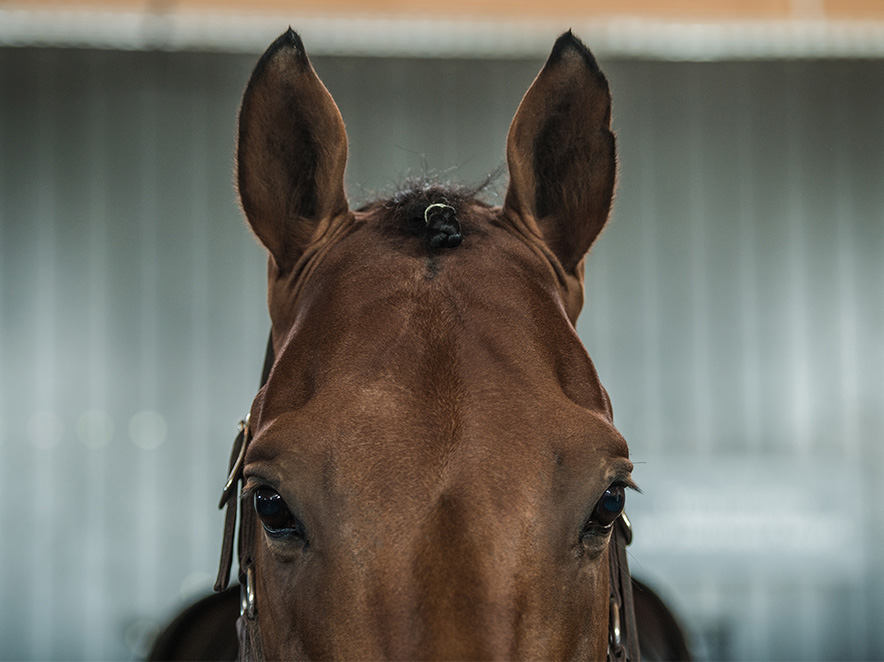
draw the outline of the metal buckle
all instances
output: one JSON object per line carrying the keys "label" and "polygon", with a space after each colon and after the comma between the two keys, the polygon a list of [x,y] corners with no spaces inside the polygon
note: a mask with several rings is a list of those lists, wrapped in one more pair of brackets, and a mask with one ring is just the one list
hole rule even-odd
{"label": "metal buckle", "polygon": [[631,544],[633,536],[633,532],[631,523],[624,510],[624,512],[621,513],[620,518],[622,525],[622,531],[624,535],[624,542],[627,547]]}
{"label": "metal buckle", "polygon": [[256,616],[256,598],[254,584],[254,571],[251,565],[246,570],[245,576],[246,582],[241,588],[241,594],[240,615],[250,620],[255,620]]}
{"label": "metal buckle", "polygon": [[610,603],[610,623],[609,627],[610,641],[611,648],[616,651],[621,647],[621,642],[620,606],[614,596],[611,596]]}
{"label": "metal buckle", "polygon": [[242,435],[242,441],[240,445],[236,461],[232,467],[224,486],[218,508],[223,508],[228,501],[238,481],[242,470],[244,459],[250,436],[250,413],[238,423],[238,428]]}

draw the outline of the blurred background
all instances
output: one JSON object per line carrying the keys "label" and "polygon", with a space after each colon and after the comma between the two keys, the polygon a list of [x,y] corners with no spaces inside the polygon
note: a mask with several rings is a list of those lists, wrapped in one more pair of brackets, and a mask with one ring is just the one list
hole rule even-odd
{"label": "blurred background", "polygon": [[884,234],[884,4],[877,0],[584,1],[452,0],[437,4],[386,0],[273,1],[185,0],[14,3],[0,4],[0,660],[127,660],[145,655],[152,633],[189,601],[211,590],[223,520],[216,508],[237,420],[247,411],[257,386],[269,322],[265,305],[265,256],[246,230],[232,188],[235,121],[240,96],[258,54],[290,24],[300,32],[317,70],[343,111],[351,142],[347,183],[356,204],[428,170],[471,183],[502,165],[508,121],[559,33],[571,27],[594,51],[611,81],[620,160],[619,187],[611,223],[588,260],[586,305],[578,329],[612,397],[618,426],[628,439],[643,495],[630,494],[628,509],[636,531],[630,559],[633,573],[655,586],[684,621],[702,660],[884,660]]}

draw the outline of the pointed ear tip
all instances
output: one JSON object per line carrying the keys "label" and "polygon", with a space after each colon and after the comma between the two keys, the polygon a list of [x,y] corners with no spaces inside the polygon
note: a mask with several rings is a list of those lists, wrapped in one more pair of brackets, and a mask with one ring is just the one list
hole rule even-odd
{"label": "pointed ear tip", "polygon": [[306,51],[299,35],[289,26],[287,30],[274,40],[264,53],[261,59],[265,61],[274,56],[282,51],[294,51],[294,55],[299,59],[303,61],[307,61]]}
{"label": "pointed ear tip", "polygon": [[280,37],[284,37],[292,48],[303,54],[305,51],[302,40],[298,33],[293,30],[291,26],[289,26],[286,32]]}
{"label": "pointed ear tip", "polygon": [[557,38],[552,51],[560,51],[568,49],[575,49],[579,51],[588,51],[588,49],[580,38],[575,35],[571,29],[563,33]]}
{"label": "pointed ear tip", "polygon": [[569,53],[574,53],[580,55],[583,60],[593,73],[600,73],[600,68],[594,56],[588,47],[569,29],[569,30],[558,37],[549,56],[548,63],[553,64],[559,61]]}

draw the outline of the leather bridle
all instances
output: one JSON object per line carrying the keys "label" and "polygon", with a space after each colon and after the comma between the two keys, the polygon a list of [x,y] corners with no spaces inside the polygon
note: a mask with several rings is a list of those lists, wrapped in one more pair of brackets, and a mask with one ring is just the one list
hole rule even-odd
{"label": "leather bridle", "polygon": [[635,617],[632,582],[629,572],[626,547],[632,542],[632,528],[627,515],[623,512],[615,522],[609,547],[610,587],[610,605],[608,651],[607,658],[609,662],[640,662],[640,651]]}
{"label": "leather bridle", "polygon": [[[239,660],[250,662],[263,662],[264,658],[258,626],[252,546],[256,526],[254,509],[245,504],[238,508],[240,500],[240,486],[243,481],[244,460],[251,437],[249,415],[239,422],[239,430],[234,442],[230,458],[228,476],[218,508],[226,508],[224,529],[219,571],[213,590],[221,592],[228,587],[232,565],[237,514],[239,509],[239,538],[237,547],[239,567],[238,575],[241,586],[241,607],[237,627],[240,644]],[[614,523],[609,549],[610,587],[610,607],[607,658],[608,662],[641,662],[635,617],[631,578],[629,572],[626,548],[632,541],[631,525],[624,512]],[[275,358],[271,336],[268,342],[262,374],[261,387],[265,386]]]}

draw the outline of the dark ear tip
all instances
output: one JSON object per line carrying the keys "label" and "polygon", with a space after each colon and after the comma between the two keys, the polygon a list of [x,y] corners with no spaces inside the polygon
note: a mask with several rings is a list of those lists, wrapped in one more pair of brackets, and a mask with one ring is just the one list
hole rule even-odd
{"label": "dark ear tip", "polygon": [[566,55],[573,52],[581,56],[586,64],[593,73],[599,73],[600,69],[596,60],[589,48],[569,29],[568,31],[559,36],[555,43],[548,59],[547,64],[554,64],[558,62]]}
{"label": "dark ear tip", "polygon": [[299,35],[290,26],[286,31],[277,38],[267,49],[261,59],[265,61],[274,56],[281,51],[286,50],[293,51],[298,60],[304,63],[308,61],[305,48]]}
{"label": "dark ear tip", "polygon": [[289,26],[287,30],[280,38],[285,38],[289,41],[289,46],[297,51],[301,55],[307,55],[302,41],[299,35]]}

